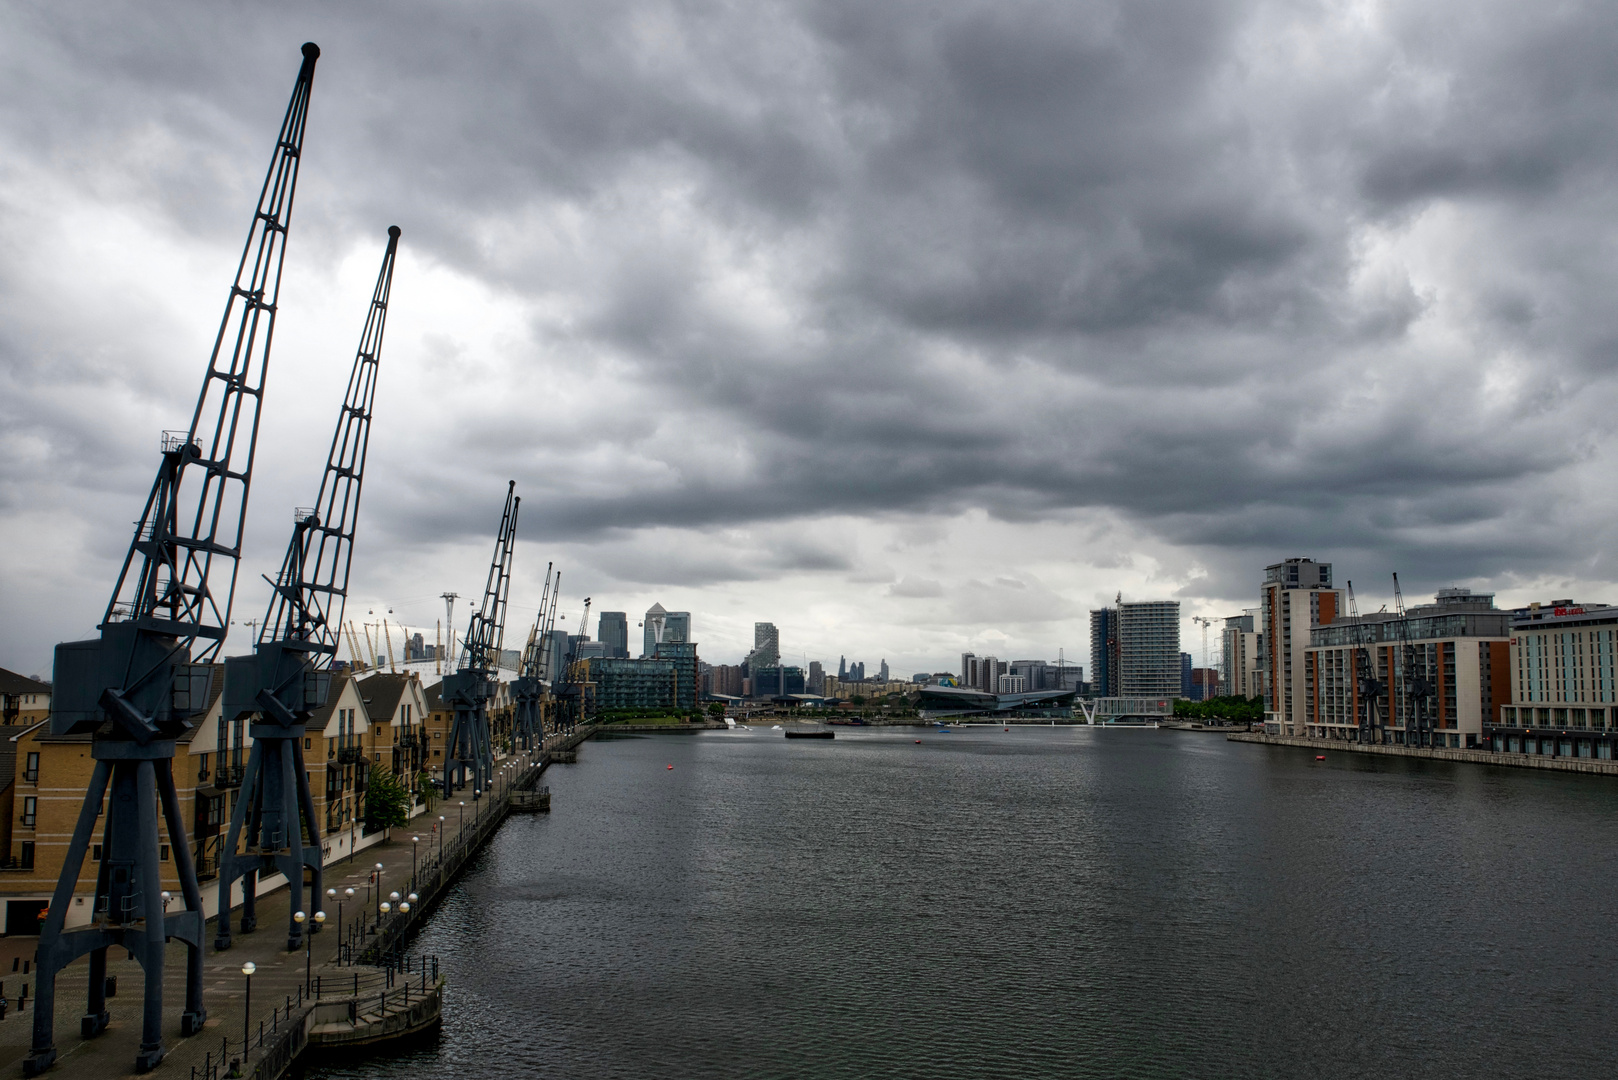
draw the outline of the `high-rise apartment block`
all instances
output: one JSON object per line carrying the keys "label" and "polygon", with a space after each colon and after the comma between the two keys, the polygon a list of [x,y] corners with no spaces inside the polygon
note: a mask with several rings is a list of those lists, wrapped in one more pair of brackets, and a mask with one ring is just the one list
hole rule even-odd
{"label": "high-rise apartment block", "polygon": [[1090,611],[1091,632],[1091,690],[1095,697],[1169,698],[1184,695],[1186,677],[1180,649],[1180,617],[1178,601],[1123,602],[1114,607]]}
{"label": "high-rise apartment block", "polygon": [[1091,645],[1091,681],[1093,694],[1098,697],[1115,697],[1119,695],[1118,670],[1118,607],[1091,610],[1090,615]]}
{"label": "high-rise apartment block", "polygon": [[806,692],[814,694],[823,694],[825,687],[825,675],[822,663],[818,660],[810,662],[806,686]]}
{"label": "high-rise apartment block", "polygon": [[1007,663],[991,656],[979,657],[972,653],[962,653],[960,680],[963,686],[971,687],[996,694],[999,676],[1009,673]]}
{"label": "high-rise apartment block", "polygon": [[1256,629],[1259,618],[1259,609],[1249,609],[1241,615],[1226,617],[1222,633],[1222,647],[1219,673],[1221,694],[1249,698],[1261,695],[1259,668],[1261,656],[1261,636]]}
{"label": "high-rise apartment block", "polygon": [[1149,601],[1119,604],[1118,613],[1118,695],[1124,697],[1171,697],[1180,695],[1183,683],[1180,644],[1180,606],[1178,601]]}
{"label": "high-rise apartment block", "polygon": [[1304,713],[1305,654],[1310,646],[1310,630],[1334,623],[1342,609],[1342,593],[1332,586],[1331,563],[1321,563],[1305,558],[1291,558],[1266,568],[1261,594],[1260,629],[1264,639],[1262,664],[1265,674],[1265,729],[1270,734],[1307,735]]}

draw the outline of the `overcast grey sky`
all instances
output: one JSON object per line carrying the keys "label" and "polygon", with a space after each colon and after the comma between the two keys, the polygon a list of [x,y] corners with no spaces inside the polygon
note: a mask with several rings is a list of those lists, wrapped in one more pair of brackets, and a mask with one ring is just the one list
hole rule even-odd
{"label": "overcast grey sky", "polygon": [[759,618],[777,622],[789,658],[889,660],[897,671],[954,668],[960,650],[1087,661],[1087,610],[1107,597],[1180,598],[1186,618],[1254,605],[1263,565],[1293,554],[1329,559],[1375,608],[1396,569],[1411,594],[1454,583],[1498,590],[1503,599],[1617,600],[1613,484],[1618,318],[1618,8],[1611,4],[1184,2],[394,3],[5,4],[0,27],[0,666],[47,674],[54,642],[93,634],[157,462],[157,433],[188,418],[304,39],[320,47],[235,618],[260,618],[294,505],[310,501],[389,223],[403,227],[349,617],[385,612],[432,635],[441,592],[480,590],[507,478],[524,495],[510,641],[531,621],[546,560],[564,567],[564,613],[587,591],[600,609],[691,609],[706,659],[734,663]]}

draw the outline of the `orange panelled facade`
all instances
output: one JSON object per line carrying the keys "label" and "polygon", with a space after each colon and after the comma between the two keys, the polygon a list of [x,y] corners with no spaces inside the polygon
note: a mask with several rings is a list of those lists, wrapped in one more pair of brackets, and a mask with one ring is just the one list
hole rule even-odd
{"label": "orange panelled facade", "polygon": [[1501,721],[1501,709],[1512,700],[1510,645],[1507,641],[1489,642],[1489,682],[1492,705],[1487,722],[1499,724]]}

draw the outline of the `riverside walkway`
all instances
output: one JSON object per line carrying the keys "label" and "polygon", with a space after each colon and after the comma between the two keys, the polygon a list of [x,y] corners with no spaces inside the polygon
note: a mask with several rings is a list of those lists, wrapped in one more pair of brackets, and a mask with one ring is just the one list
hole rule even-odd
{"label": "riverside walkway", "polygon": [[[79,1022],[86,996],[87,963],[81,960],[63,971],[57,980],[55,1028],[56,1062],[43,1076],[75,1080],[98,1080],[139,1075],[205,1080],[222,1080],[232,1059],[242,1059],[244,1076],[275,1080],[302,1048],[304,1034],[321,1027],[331,1007],[317,1009],[305,991],[319,983],[322,999],[358,999],[352,1015],[390,1022],[411,992],[419,1003],[426,986],[436,991],[436,970],[430,959],[412,957],[407,971],[389,970],[400,949],[471,858],[494,833],[510,811],[514,791],[533,787],[546,763],[544,755],[575,747],[594,732],[588,726],[570,734],[547,737],[544,752],[520,753],[496,761],[494,788],[477,799],[445,799],[378,844],[325,868],[325,883],[342,901],[340,927],[337,902],[329,903],[324,929],[308,937],[309,949],[285,949],[291,891],[283,887],[257,899],[258,929],[249,935],[236,931],[231,949],[220,952],[211,947],[216,919],[209,913],[203,994],[208,1016],[203,1032],[189,1038],[180,1036],[179,1019],[184,996],[186,948],[176,941],[167,947],[164,991],[165,1059],[152,1073],[138,1074],[133,1066],[140,1038],[144,980],[141,967],[121,950],[108,951],[107,974],[117,979],[117,993],[106,1000],[111,1019],[107,1031],[92,1040],[81,1039]],[[32,1041],[33,1006],[18,1007],[19,994],[34,979],[21,972],[0,972],[10,1007],[0,1022],[0,1080],[19,1078]],[[418,902],[403,914],[389,896],[418,893]],[[242,966],[249,960],[256,965],[249,992]],[[283,1036],[292,1026],[300,1030],[294,1049]],[[383,864],[379,885],[372,878],[377,863]]]}
{"label": "riverside walkway", "polygon": [[1228,735],[1226,740],[1231,741],[1304,748],[1316,753],[1343,752],[1427,759],[1566,772],[1618,776],[1618,762],[1598,759],[1464,749],[1413,747],[1389,744],[1374,744],[1349,741],[1243,732]]}

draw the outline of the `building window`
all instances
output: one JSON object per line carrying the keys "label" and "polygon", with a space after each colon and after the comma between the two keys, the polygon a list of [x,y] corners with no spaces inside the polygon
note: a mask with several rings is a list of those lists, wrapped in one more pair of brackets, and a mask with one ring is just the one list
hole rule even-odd
{"label": "building window", "polygon": [[312,739],[307,736],[304,740],[304,748],[306,751],[312,749]]}
{"label": "building window", "polygon": [[102,860],[102,844],[94,844],[92,847],[92,861],[98,862]]}
{"label": "building window", "polygon": [[24,781],[31,783],[37,783],[39,778],[40,752],[27,752],[24,776]]}
{"label": "building window", "polygon": [[29,870],[34,869],[35,849],[35,843],[31,841],[23,841],[20,846],[20,869]]}
{"label": "building window", "polygon": [[166,844],[162,844],[160,847],[160,861],[169,861],[170,857],[170,847]]}
{"label": "building window", "polygon": [[21,821],[24,826],[31,827],[35,825],[37,812],[37,796],[26,796],[23,800],[23,809]]}

